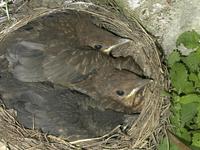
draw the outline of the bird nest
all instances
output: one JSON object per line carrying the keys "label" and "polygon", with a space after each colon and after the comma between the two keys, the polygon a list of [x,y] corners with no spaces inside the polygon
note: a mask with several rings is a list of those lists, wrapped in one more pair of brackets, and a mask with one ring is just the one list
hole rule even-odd
{"label": "bird nest", "polygon": [[0,135],[1,143],[4,143],[9,149],[61,149],[79,149],[83,148],[88,149],[156,149],[157,141],[157,135],[162,134],[163,121],[164,113],[167,109],[168,105],[161,96],[161,92],[165,89],[166,84],[160,58],[160,53],[156,47],[155,43],[142,27],[135,19],[127,17],[115,11],[106,9],[100,6],[97,6],[90,3],[78,2],[76,3],[69,3],[63,8],[52,9],[41,7],[43,8],[37,8],[25,10],[24,13],[15,14],[12,22],[8,24],[1,24],[0,38],[2,39],[11,32],[26,24],[34,19],[54,12],[70,10],[87,13],[94,17],[96,25],[103,27],[119,36],[127,38],[133,41],[129,47],[129,48],[117,51],[114,53],[115,57],[122,56],[124,57],[129,56],[133,57],[143,70],[145,76],[147,76],[153,80],[145,89],[143,94],[145,99],[144,107],[138,119],[134,123],[130,125],[126,133],[122,132],[120,128],[120,125],[104,136],[100,137],[69,142],[63,138],[43,133],[39,131],[24,128],[21,124],[16,121],[15,114],[12,110],[8,110],[2,106],[0,109]]}

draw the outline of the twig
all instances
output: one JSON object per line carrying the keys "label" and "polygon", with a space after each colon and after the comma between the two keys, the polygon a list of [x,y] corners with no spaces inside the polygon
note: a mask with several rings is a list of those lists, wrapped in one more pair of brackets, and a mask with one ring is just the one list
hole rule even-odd
{"label": "twig", "polygon": [[8,0],[4,1],[5,0],[1,0],[0,4],[0,8],[4,8],[3,9],[6,13],[8,20],[10,20],[10,17],[8,7]]}

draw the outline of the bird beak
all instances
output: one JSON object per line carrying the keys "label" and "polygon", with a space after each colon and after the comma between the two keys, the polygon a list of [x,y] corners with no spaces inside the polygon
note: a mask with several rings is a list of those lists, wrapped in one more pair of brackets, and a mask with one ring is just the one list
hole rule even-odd
{"label": "bird beak", "polygon": [[140,81],[139,85],[130,92],[124,99],[127,100],[132,97],[135,97],[136,93],[143,87],[151,81],[153,80],[146,79],[142,79],[144,80]]}
{"label": "bird beak", "polygon": [[121,39],[120,38],[119,43],[116,44],[111,46],[106,49],[102,50],[104,53],[109,54],[112,50],[113,49],[114,49],[118,47],[127,43],[131,42],[131,40],[127,39]]}

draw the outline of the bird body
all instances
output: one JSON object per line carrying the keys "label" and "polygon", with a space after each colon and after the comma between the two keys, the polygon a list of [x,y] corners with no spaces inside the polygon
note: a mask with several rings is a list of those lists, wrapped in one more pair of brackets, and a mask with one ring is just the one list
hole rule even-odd
{"label": "bird body", "polygon": [[[141,111],[141,107],[134,108],[134,100],[137,92],[143,88],[149,81],[148,79],[144,79],[137,75],[142,75],[142,71],[135,61],[130,57],[125,58],[121,57],[115,58],[102,52],[102,50],[115,48],[131,41],[120,37],[97,26],[93,22],[94,20],[88,15],[69,11],[67,12],[59,12],[50,14],[36,19],[23,26],[15,31],[11,32],[3,41],[0,45],[0,54],[5,56],[9,64],[9,71],[19,80],[25,82],[40,82],[47,81],[77,90],[84,93],[105,104],[105,108],[111,108],[120,111],[127,111],[126,107],[130,108],[130,112]],[[143,103],[142,100],[137,105]]]}
{"label": "bird body", "polygon": [[[38,82],[49,81],[55,84],[61,85],[67,87],[78,90],[102,102],[102,104],[109,101],[109,99],[113,99],[110,104],[111,105],[105,104],[105,108],[114,108],[119,111],[126,111],[130,112],[135,111],[139,111],[142,109],[135,109],[136,107],[134,104],[134,97],[126,98],[134,89],[136,91],[132,94],[135,96],[136,92],[150,81],[147,79],[143,79],[131,72],[123,69],[123,58],[119,59],[120,58],[116,59],[99,52],[90,49],[86,50],[75,48],[66,49],[62,51],[56,55],[49,55],[44,49],[40,50],[42,46],[37,49],[35,45],[41,45],[37,43],[26,42],[24,41],[8,50],[7,57],[10,66],[10,70],[16,78],[22,81],[27,82]],[[121,91],[124,93],[120,95],[116,92]],[[140,106],[143,102],[141,100]],[[19,49],[16,47],[21,47]],[[36,49],[31,49],[34,47]],[[131,61],[132,59],[128,60]],[[129,109],[125,108],[128,107]]]}
{"label": "bird body", "polygon": [[[76,140],[82,138],[89,138],[98,136],[102,136],[120,124],[125,123],[130,116],[123,113],[118,112],[111,110],[105,110],[105,111],[95,108],[95,109],[87,104],[94,102],[89,96],[80,93],[72,90],[59,88],[55,89],[50,86],[39,83],[27,83],[19,81],[15,79],[10,75],[5,74],[1,74],[0,85],[0,91],[3,102],[9,109],[15,109],[17,112],[17,120],[21,123],[28,128],[40,129],[45,132],[56,135],[62,136],[70,140]],[[131,117],[134,120],[139,116],[136,114]]]}

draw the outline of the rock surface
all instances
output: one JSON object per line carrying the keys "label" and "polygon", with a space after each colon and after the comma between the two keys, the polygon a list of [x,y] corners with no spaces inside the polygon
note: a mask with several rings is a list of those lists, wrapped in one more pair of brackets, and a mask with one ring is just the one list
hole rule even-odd
{"label": "rock surface", "polygon": [[127,0],[128,4],[127,7],[133,11],[138,17],[141,21],[141,22],[149,32],[157,38],[158,38],[158,41],[164,50],[165,53],[168,54],[175,48],[175,42],[178,36],[182,33],[186,31],[194,29],[195,30],[200,33],[200,1],[198,0]]}

